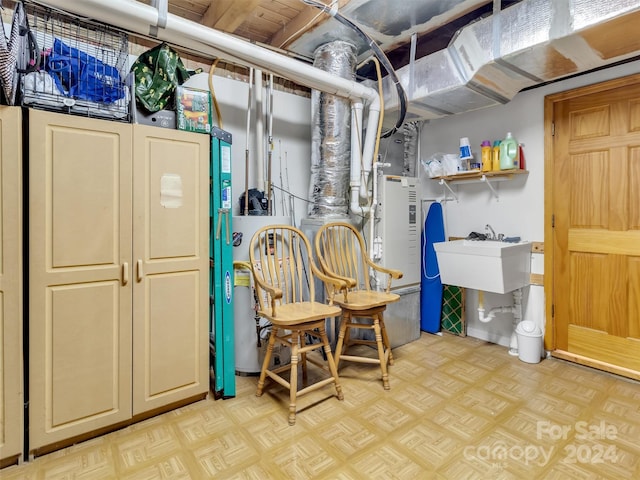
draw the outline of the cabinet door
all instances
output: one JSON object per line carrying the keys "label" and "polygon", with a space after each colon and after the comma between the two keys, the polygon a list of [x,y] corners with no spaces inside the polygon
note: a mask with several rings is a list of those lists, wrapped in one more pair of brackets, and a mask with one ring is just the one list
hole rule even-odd
{"label": "cabinet door", "polygon": [[135,265],[133,339],[134,343],[133,414],[139,414],[208,391],[208,316],[209,154],[209,139],[207,135],[143,126],[134,124],[134,261]]}
{"label": "cabinet door", "polygon": [[22,160],[21,137],[21,112],[19,107],[0,107],[0,349],[0,460],[14,458],[22,452],[23,442],[22,332],[22,281],[21,268],[22,258],[21,237],[22,225],[21,206],[22,202],[21,183],[21,164]]}
{"label": "cabinet door", "polygon": [[131,418],[131,318],[132,306],[131,251],[132,199],[131,184],[131,125],[94,119],[29,110],[29,323],[30,451]]}

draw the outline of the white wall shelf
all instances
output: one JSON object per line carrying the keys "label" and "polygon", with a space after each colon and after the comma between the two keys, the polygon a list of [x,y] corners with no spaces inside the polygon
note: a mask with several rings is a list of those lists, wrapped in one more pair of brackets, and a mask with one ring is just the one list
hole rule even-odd
{"label": "white wall shelf", "polygon": [[432,177],[432,180],[437,180],[442,186],[448,190],[456,201],[458,201],[458,196],[451,186],[455,184],[474,183],[485,183],[495,198],[499,201],[499,195],[493,183],[509,180],[515,176],[524,174],[528,174],[528,170],[514,169],[515,170],[496,171],[484,172],[478,171],[466,172],[454,175],[449,175],[436,177]]}

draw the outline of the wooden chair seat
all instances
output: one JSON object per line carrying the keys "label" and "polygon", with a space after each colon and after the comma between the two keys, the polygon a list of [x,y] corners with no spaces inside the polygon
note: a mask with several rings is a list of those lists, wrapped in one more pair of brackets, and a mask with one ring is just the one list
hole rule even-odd
{"label": "wooden chair seat", "polygon": [[300,302],[296,303],[285,304],[278,307],[277,316],[270,318],[271,323],[279,326],[286,327],[294,325],[302,325],[306,322],[312,322],[316,320],[336,317],[341,314],[341,308],[336,305],[328,305],[316,302]]}
{"label": "wooden chair seat", "polygon": [[347,292],[346,300],[345,298],[339,295],[334,299],[334,303],[344,308],[348,308],[351,310],[366,310],[374,307],[383,306],[398,301],[401,297],[397,294],[384,292],[361,290],[356,291],[351,291]]}
{"label": "wooden chair seat", "polygon": [[[260,228],[251,239],[249,256],[258,300],[258,314],[270,321],[272,327],[257,387],[256,396],[262,395],[267,377],[289,390],[289,424],[294,426],[296,418],[296,403],[298,397],[334,383],[337,399],[344,399],[336,367],[326,332],[326,320],[340,315],[342,309],[333,303],[334,292],[344,285],[344,281],[326,276],[318,269],[313,260],[310,243],[303,233],[295,227],[284,225],[274,225]],[[328,371],[330,376],[298,390],[298,366],[301,365],[303,382],[307,382],[307,360],[312,364]],[[292,349],[290,364],[268,369],[276,341],[288,346]],[[328,294],[328,305],[315,301],[315,288],[316,278],[325,283]],[[313,350],[323,350],[325,362],[306,355]],[[307,336],[317,339],[315,343],[306,343]]]}
{"label": "wooden chair seat", "polygon": [[[402,272],[377,265],[367,257],[363,238],[353,226],[345,222],[331,222],[320,227],[315,238],[315,247],[316,255],[324,273],[345,282],[341,292],[335,296],[334,302],[342,308],[342,315],[338,340],[335,351],[335,363],[338,368],[341,360],[363,363],[379,364],[381,372],[383,389],[390,389],[388,370],[387,365],[393,365],[393,357],[389,340],[384,322],[383,313],[388,304],[398,301],[400,296],[390,292],[392,278],[402,278]],[[370,270],[387,277],[386,287],[384,291],[373,290],[369,283],[369,274]],[[347,353],[350,347],[356,345],[369,345],[374,347],[378,358],[364,355],[352,355]],[[352,329],[373,330],[375,340],[351,338]]]}

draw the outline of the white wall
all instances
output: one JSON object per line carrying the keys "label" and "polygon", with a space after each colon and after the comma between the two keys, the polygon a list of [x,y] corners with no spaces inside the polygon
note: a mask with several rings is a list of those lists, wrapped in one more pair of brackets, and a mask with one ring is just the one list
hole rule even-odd
{"label": "white wall", "polygon": [[[520,236],[523,240],[544,241],[544,97],[550,94],[635,73],[640,70],[640,61],[630,63],[520,93],[508,104],[431,121],[423,125],[421,137],[421,158],[426,159],[435,152],[458,153],[459,137],[469,137],[474,156],[479,157],[481,140],[502,139],[509,130],[524,147],[528,175],[522,175],[498,184],[499,200],[494,199],[486,185],[480,183],[454,187],[458,195],[458,201],[443,202],[446,236],[465,236],[472,231],[484,232],[485,224],[491,224],[497,233],[503,233],[507,236]],[[498,314],[492,322],[484,324],[477,321],[477,291],[467,290],[466,316],[469,335],[507,346],[511,335],[513,316],[509,314]],[[541,286],[532,286],[524,290],[524,319],[544,324],[544,296]],[[444,195],[443,187],[422,173],[423,198],[442,199]],[[485,309],[512,304],[512,294],[503,295],[486,293],[485,298]],[[543,273],[543,255],[532,255],[532,273]]]}
{"label": "white wall", "polygon": [[[519,93],[509,104],[430,121],[422,126],[420,153],[423,159],[437,152],[457,153],[461,136],[470,138],[473,154],[479,157],[481,140],[502,139],[509,130],[524,147],[528,174],[498,184],[499,200],[494,198],[486,185],[478,183],[455,187],[459,200],[443,203],[447,236],[465,236],[472,231],[484,231],[485,224],[490,223],[496,232],[532,241],[544,241],[544,97],[550,94],[639,72],[640,61],[627,64]],[[282,163],[282,185],[301,199],[307,199],[310,173],[310,99],[277,91],[274,95],[274,150],[272,158],[272,182],[279,187]],[[247,84],[215,75],[214,84],[223,119],[224,129],[232,133],[234,215],[239,212],[238,198],[244,192],[245,170]],[[491,323],[483,324],[477,320],[477,291],[468,290],[466,315],[468,335],[507,346],[511,338],[513,315],[499,313]],[[524,289],[524,319],[533,320],[544,327],[544,295],[542,286],[532,286]],[[421,169],[423,199],[443,200],[444,188],[428,178]],[[486,293],[484,302],[487,312],[493,307],[512,304],[512,296]],[[306,216],[307,204],[305,200],[295,199],[295,225]],[[208,89],[207,73],[193,76],[186,85]],[[543,255],[533,254],[532,259],[532,273],[543,273]],[[281,192],[275,188],[275,214],[282,214]],[[256,170],[253,162],[249,173],[249,188],[256,187]],[[253,137],[249,146],[252,162],[256,157],[255,131],[252,126]],[[252,112],[252,125],[255,125],[255,112]]]}
{"label": "white wall", "polygon": [[[308,198],[310,167],[311,134],[310,123],[310,99],[279,91],[274,91],[274,110],[273,127],[274,149],[272,155],[272,182],[275,187],[282,187],[304,200]],[[214,75],[213,82],[215,92],[220,108],[224,130],[232,134],[232,175],[233,215],[239,215],[239,199],[245,190],[246,115],[248,102],[248,83]],[[256,142],[255,125],[255,110],[251,112],[249,188],[265,189],[257,184],[257,171],[256,162],[258,146]],[[208,72],[192,76],[184,85],[208,90]],[[308,202],[296,198],[294,208],[295,222],[298,227],[302,218],[306,216]],[[282,215],[282,193],[278,188],[274,188],[274,214]],[[266,180],[268,170],[264,167],[264,176]],[[287,210],[289,196],[285,195]],[[266,101],[266,88],[262,96]],[[264,125],[266,135],[267,120]],[[267,154],[263,156],[266,163]]]}

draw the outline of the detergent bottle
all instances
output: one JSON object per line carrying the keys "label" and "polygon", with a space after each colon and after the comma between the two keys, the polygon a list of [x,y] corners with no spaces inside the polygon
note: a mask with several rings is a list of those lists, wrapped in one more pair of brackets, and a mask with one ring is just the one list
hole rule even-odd
{"label": "detergent bottle", "polygon": [[495,140],[493,144],[492,151],[492,171],[499,171],[500,169],[500,142],[499,140]]}
{"label": "detergent bottle", "polygon": [[484,140],[481,144],[481,168],[483,172],[492,171],[492,148],[490,140]]}
{"label": "detergent bottle", "polygon": [[500,145],[500,170],[516,169],[519,168],[519,146],[516,140],[513,136],[511,132],[508,132],[505,138]]}

